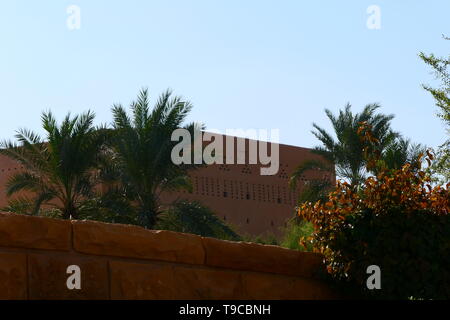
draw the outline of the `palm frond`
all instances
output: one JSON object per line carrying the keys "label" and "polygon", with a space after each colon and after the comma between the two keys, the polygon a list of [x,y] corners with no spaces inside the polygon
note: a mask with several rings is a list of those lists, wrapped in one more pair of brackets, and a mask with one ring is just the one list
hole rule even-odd
{"label": "palm frond", "polygon": [[290,188],[294,190],[297,188],[297,184],[299,180],[303,177],[306,172],[312,170],[321,170],[333,172],[333,168],[331,165],[319,160],[307,160],[294,169],[294,171],[291,175],[289,182]]}

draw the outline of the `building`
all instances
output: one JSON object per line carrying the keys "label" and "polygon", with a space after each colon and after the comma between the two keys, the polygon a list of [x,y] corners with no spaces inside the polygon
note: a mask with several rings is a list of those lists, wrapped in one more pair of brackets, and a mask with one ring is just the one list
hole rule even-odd
{"label": "building", "polygon": [[[291,190],[288,185],[290,176],[296,167],[304,161],[311,159],[322,159],[319,155],[312,153],[310,149],[280,144],[279,149],[279,167],[276,175],[260,175],[260,167],[267,167],[260,164],[211,164],[192,171],[191,176],[193,187],[192,193],[187,191],[164,193],[161,197],[162,203],[169,203],[177,199],[196,200],[209,207],[223,220],[235,228],[238,233],[251,236],[268,235],[280,236],[287,220],[293,217],[295,212],[296,200],[300,191],[307,181],[313,178],[322,178],[329,179],[334,182],[336,176],[328,172],[314,171],[307,172],[298,185],[297,190]],[[7,199],[4,186],[10,175],[23,169],[18,163],[0,154],[0,207],[7,205]],[[249,146],[251,140],[245,139],[245,155],[248,160]],[[234,146],[235,154],[238,154],[236,142]],[[235,137],[232,141],[237,141]]]}
{"label": "building", "polygon": [[[258,164],[213,164],[193,171],[190,173],[194,191],[190,193],[186,191],[162,195],[164,202],[170,202],[177,199],[197,200],[210,208],[223,220],[232,226],[238,233],[252,236],[265,235],[273,235],[279,238],[288,219],[294,217],[298,196],[307,181],[314,178],[330,179],[334,185],[335,174],[318,170],[306,172],[295,191],[289,187],[289,179],[295,168],[306,160],[325,160],[307,148],[279,144],[279,167],[276,175],[260,175],[260,167],[268,167]],[[260,143],[254,140],[245,139],[245,158],[247,163],[249,158],[250,141]],[[237,139],[232,137],[235,155],[239,153]],[[226,141],[224,137],[224,150],[226,147]]]}

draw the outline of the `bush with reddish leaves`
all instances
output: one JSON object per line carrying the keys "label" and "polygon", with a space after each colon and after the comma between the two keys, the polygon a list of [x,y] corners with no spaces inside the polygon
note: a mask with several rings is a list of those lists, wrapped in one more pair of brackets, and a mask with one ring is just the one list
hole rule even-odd
{"label": "bush with reddish leaves", "polygon": [[[315,251],[324,254],[328,271],[331,277],[348,287],[355,288],[362,297],[369,297],[393,299],[450,299],[450,184],[444,187],[431,185],[430,179],[421,168],[413,167],[408,164],[399,170],[378,169],[376,176],[369,177],[362,186],[352,186],[345,182],[338,182],[336,190],[329,194],[327,202],[306,203],[298,208],[298,216],[313,223],[314,229],[312,236],[301,240],[306,245],[312,245]],[[369,276],[366,272],[369,265],[378,265],[381,270],[381,290],[369,290],[366,285],[366,281]],[[369,169],[377,163],[375,158],[368,162]],[[426,161],[431,162],[433,156],[428,152]]]}

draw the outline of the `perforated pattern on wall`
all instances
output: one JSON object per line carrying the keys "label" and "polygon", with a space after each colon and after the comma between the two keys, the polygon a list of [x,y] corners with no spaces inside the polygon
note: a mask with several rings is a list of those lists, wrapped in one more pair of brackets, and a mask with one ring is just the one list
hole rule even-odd
{"label": "perforated pattern on wall", "polygon": [[215,197],[219,197],[237,200],[247,200],[280,204],[289,205],[296,205],[295,200],[299,192],[299,189],[293,191],[289,187],[285,186],[264,184],[251,183],[241,180],[219,179],[220,178],[203,177],[194,177],[193,189],[193,193],[198,195]]}
{"label": "perforated pattern on wall", "polygon": [[11,171],[15,171],[24,169],[24,167],[23,166],[20,166],[16,167],[2,168],[0,171],[0,173],[10,173]]}

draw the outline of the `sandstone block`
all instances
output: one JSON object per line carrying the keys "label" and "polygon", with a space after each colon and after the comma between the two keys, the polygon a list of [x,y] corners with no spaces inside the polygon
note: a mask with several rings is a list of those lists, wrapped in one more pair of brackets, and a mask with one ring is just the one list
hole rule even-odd
{"label": "sandstone block", "polygon": [[245,299],[255,300],[317,300],[338,299],[337,295],[324,283],[317,280],[298,277],[293,277],[267,274],[253,273],[243,273],[242,277]]}
{"label": "sandstone block", "polygon": [[[82,257],[75,255],[45,254],[30,254],[28,259],[29,279],[29,291],[30,299],[80,299],[84,300],[99,299],[109,299],[109,294],[108,275],[107,260],[98,257],[90,258]],[[77,265],[81,271],[81,285],[79,290],[77,289],[70,290],[67,286],[67,280],[72,273],[67,274],[67,268],[72,265]]]}
{"label": "sandstone block", "polygon": [[70,250],[71,246],[71,226],[70,221],[61,220],[39,217],[35,217],[5,213],[0,213],[0,247],[14,247],[38,249],[63,250]]}
{"label": "sandstone block", "polygon": [[187,300],[206,299],[238,299],[243,296],[241,278],[238,272],[207,269],[195,266],[179,266],[169,263],[152,263],[144,264],[115,261],[111,261],[111,299],[183,299]]}
{"label": "sandstone block", "polygon": [[166,261],[193,264],[204,264],[204,250],[202,244],[201,237],[195,235],[179,233],[168,231],[147,230],[140,227],[128,225],[110,224],[86,221],[73,221],[74,243],[74,249],[79,252],[91,254],[123,257],[144,259]]}
{"label": "sandstone block", "polygon": [[20,300],[27,299],[27,260],[25,254],[17,253],[8,253],[2,252],[0,255],[0,300]]}
{"label": "sandstone block", "polygon": [[250,271],[255,271],[289,275],[307,277],[313,277],[317,276],[325,270],[322,261],[322,255],[314,253],[297,251],[275,246],[252,243],[224,241],[211,238],[203,238],[206,257],[206,265],[225,268]]}

